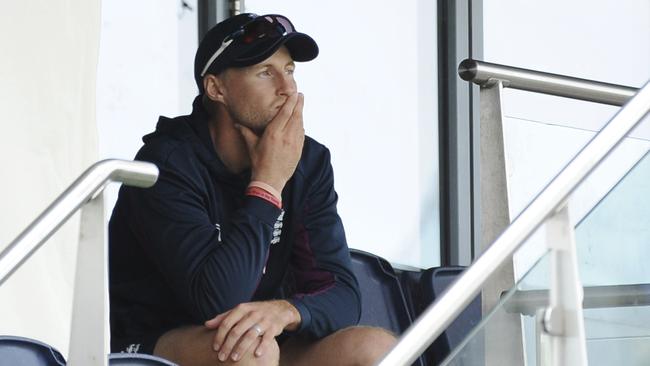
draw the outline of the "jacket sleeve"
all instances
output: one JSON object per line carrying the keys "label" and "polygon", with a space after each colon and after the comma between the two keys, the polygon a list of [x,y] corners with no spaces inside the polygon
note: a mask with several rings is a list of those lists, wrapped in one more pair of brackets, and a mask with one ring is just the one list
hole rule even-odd
{"label": "jacket sleeve", "polygon": [[145,156],[138,159],[151,161],[158,165],[160,173],[158,181],[152,188],[144,189],[123,187],[130,218],[127,223],[146,253],[163,276],[177,298],[196,322],[201,322],[230,309],[240,303],[250,301],[263,273],[275,221],[282,211],[264,200],[254,197],[246,197],[243,204],[230,219],[227,233],[219,232],[205,206],[210,204],[209,196],[216,193],[206,185],[205,171],[200,168],[197,162],[187,158],[187,154],[177,152],[172,154],[163,161]]}
{"label": "jacket sleeve", "polygon": [[303,215],[303,222],[297,229],[291,262],[297,293],[289,300],[298,310],[302,319],[301,325],[297,332],[313,338],[321,338],[347,326],[356,325],[359,321],[361,309],[361,297],[357,280],[351,268],[351,261],[342,223],[336,209],[337,195],[334,189],[334,181],[329,152],[327,150],[320,164],[321,170],[311,183]]}

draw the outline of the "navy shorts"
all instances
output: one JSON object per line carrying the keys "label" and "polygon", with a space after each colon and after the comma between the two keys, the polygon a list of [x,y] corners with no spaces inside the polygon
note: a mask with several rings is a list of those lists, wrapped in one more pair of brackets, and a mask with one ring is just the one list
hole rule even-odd
{"label": "navy shorts", "polygon": [[163,333],[152,333],[135,337],[119,338],[111,338],[111,352],[116,353],[137,353],[153,355],[154,348],[158,340]]}

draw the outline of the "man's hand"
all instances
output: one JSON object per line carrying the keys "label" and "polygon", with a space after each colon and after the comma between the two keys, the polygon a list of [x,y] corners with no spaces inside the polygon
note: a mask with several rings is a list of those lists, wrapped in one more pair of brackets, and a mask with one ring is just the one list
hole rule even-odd
{"label": "man's hand", "polygon": [[205,327],[218,330],[214,339],[213,348],[218,354],[219,360],[224,361],[229,358],[237,362],[242,356],[254,343],[258,337],[262,337],[262,341],[255,350],[255,356],[261,357],[266,347],[284,330],[296,330],[301,322],[300,315],[296,308],[286,300],[273,300],[271,301],[244,303],[240,304],[231,310],[221,314],[212,319],[205,322]]}
{"label": "man's hand", "polygon": [[251,180],[264,182],[274,187],[278,192],[282,192],[284,186],[293,174],[301,156],[304,142],[304,129],[302,112],[304,103],[304,97],[302,93],[295,93],[289,97],[273,119],[268,124],[262,136],[258,137],[251,129],[240,125],[238,127],[246,143],[251,161],[252,175]]}

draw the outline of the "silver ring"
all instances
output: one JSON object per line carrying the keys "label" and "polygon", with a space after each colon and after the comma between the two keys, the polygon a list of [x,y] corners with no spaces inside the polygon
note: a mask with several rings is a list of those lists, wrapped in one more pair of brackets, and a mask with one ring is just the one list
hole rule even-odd
{"label": "silver ring", "polygon": [[263,335],[263,331],[259,325],[260,324],[255,324],[250,328],[256,331],[258,337]]}

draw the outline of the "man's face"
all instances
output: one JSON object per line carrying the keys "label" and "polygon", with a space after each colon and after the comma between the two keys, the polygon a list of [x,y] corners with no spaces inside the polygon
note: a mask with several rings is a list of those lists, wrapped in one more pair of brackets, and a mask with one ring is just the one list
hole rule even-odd
{"label": "man's face", "polygon": [[293,76],[295,65],[286,47],[282,46],[269,58],[255,65],[242,68],[230,68],[218,77],[222,80],[223,104],[235,122],[250,128],[258,134],[262,133],[267,125],[277,113],[289,96],[297,92],[297,86]]}

